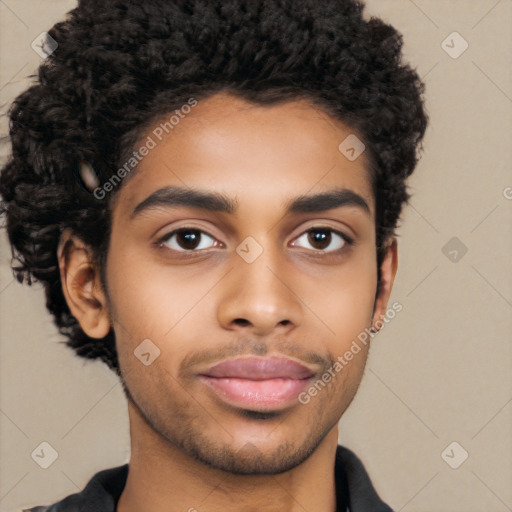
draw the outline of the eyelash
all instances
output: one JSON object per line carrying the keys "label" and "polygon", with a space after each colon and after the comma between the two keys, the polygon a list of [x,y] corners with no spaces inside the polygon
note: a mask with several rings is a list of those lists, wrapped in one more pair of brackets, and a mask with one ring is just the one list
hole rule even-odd
{"label": "eyelash", "polygon": [[[311,249],[312,253],[328,256],[340,255],[354,245],[354,240],[344,233],[330,227],[321,226],[311,228],[305,231],[293,240],[298,240],[303,236],[316,231],[324,232],[338,235],[343,241],[342,247],[334,250]],[[171,251],[185,255],[192,255],[208,249],[183,249],[179,250],[166,247],[166,243],[176,234],[190,232],[196,232],[209,237],[215,240],[215,238],[207,232],[195,227],[181,227],[181,228],[174,230],[159,238],[155,244],[159,249]]]}

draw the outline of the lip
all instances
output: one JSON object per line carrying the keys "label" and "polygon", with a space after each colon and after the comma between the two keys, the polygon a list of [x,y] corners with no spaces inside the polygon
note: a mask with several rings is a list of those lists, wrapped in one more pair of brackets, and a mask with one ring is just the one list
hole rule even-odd
{"label": "lip", "polygon": [[298,396],[308,385],[315,372],[306,366],[288,358],[276,357],[261,358],[251,357],[249,358],[238,358],[226,360],[216,364],[198,375],[200,380],[210,388],[221,400],[239,408],[270,411],[282,409],[291,405],[297,401]]}

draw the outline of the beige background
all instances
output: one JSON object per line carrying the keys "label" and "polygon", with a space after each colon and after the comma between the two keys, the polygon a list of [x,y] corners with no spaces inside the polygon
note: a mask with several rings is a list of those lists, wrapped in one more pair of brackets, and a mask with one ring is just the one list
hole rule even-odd
{"label": "beige background", "polygon": [[[433,512],[504,512],[512,510],[512,332],[511,225],[512,192],[512,88],[512,0],[368,0],[368,11],[389,21],[404,34],[405,54],[427,83],[427,105],[431,120],[425,142],[425,153],[411,182],[414,196],[403,217],[400,241],[400,267],[392,299],[403,303],[403,311],[376,337],[359,394],[340,423],[340,442],[354,450],[365,463],[381,496],[398,512],[426,511]],[[62,345],[45,307],[41,288],[23,287],[13,280],[9,267],[9,253],[3,232],[0,268],[1,348],[0,465],[0,511],[18,511],[24,506],[50,503],[82,488],[95,471],[127,462],[130,453],[126,404],[119,383],[106,366],[77,358]],[[4,106],[25,88],[40,59],[30,46],[33,39],[60,19],[75,1],[0,0],[1,42],[0,104]],[[30,454],[44,440],[58,451],[58,460],[46,470],[39,468]],[[461,56],[453,60],[440,44],[455,30],[470,44]],[[454,440],[470,454],[458,469],[452,469],[440,455]],[[453,236],[467,247],[467,253],[454,263],[442,251]],[[449,453],[457,461],[460,447]],[[461,44],[448,38],[455,51]]]}

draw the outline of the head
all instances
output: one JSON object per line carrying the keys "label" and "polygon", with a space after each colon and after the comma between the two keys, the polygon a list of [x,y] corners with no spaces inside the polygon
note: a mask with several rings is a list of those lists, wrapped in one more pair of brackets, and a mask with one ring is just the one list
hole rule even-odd
{"label": "head", "polygon": [[16,99],[11,110],[12,155],[0,174],[3,213],[19,280],[43,282],[48,308],[67,344],[80,356],[105,361],[120,377],[134,411],[160,436],[200,461],[233,472],[278,473],[297,465],[315,449],[353,400],[364,369],[368,344],[307,405],[296,401],[280,408],[259,403],[247,407],[223,398],[201,378],[217,362],[236,357],[283,357],[302,363],[317,380],[330,371],[356,338],[385,314],[396,270],[396,230],[402,207],[409,197],[405,180],[414,170],[427,121],[422,99],[423,86],[414,70],[401,61],[401,35],[379,19],[365,19],[358,1],[176,1],[85,0],[48,32],[60,45],[40,66],[38,82]]}

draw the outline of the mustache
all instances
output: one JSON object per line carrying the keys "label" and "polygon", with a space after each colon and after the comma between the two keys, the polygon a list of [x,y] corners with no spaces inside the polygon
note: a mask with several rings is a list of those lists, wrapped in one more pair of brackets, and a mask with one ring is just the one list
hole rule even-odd
{"label": "mustache", "polygon": [[252,338],[242,338],[230,344],[190,354],[185,357],[180,365],[180,374],[184,374],[192,367],[198,365],[213,364],[224,359],[240,356],[257,356],[261,357],[270,354],[293,358],[306,363],[319,367],[321,372],[325,371],[333,365],[335,361],[329,353],[322,354],[310,351],[295,342],[287,341],[264,341]]}

